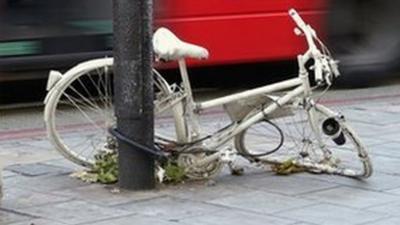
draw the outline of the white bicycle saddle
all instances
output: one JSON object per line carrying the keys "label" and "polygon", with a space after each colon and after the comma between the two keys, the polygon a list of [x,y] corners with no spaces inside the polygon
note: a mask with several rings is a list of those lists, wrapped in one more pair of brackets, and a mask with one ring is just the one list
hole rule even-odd
{"label": "white bicycle saddle", "polygon": [[209,56],[208,50],[200,46],[188,43],[181,40],[174,34],[166,28],[161,27],[154,33],[152,43],[153,41],[153,47],[156,54],[158,58],[168,61],[171,60],[177,60],[185,58],[205,59]]}

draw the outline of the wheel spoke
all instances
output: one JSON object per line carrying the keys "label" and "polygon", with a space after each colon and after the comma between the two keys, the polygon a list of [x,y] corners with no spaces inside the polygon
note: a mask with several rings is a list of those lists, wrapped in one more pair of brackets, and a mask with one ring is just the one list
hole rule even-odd
{"label": "wheel spoke", "polygon": [[[293,109],[293,115],[284,117],[271,118],[271,122],[280,127],[285,135],[285,141],[280,150],[271,154],[264,156],[255,156],[258,154],[269,151],[265,148],[271,145],[271,140],[273,137],[271,129],[266,128],[267,123],[261,122],[253,125],[236,137],[235,144],[238,151],[247,154],[254,155],[249,158],[258,158],[263,161],[271,163],[285,162],[287,160],[294,160],[301,165],[311,169],[314,171],[319,171],[347,176],[362,177],[366,177],[370,175],[371,167],[369,160],[360,160],[360,152],[364,152],[362,145],[346,127],[342,127],[345,136],[347,141],[344,145],[336,145],[329,136],[322,133],[322,123],[331,116],[316,110],[315,114],[315,129],[312,128],[312,123],[310,122],[309,115],[301,106],[296,109]],[[328,149],[332,154],[325,154]],[[280,140],[276,135],[275,140]],[[346,126],[344,121],[341,125]],[[321,139],[319,142],[317,136]]]}
{"label": "wheel spoke", "polygon": [[[79,71],[75,74],[71,74],[58,82],[65,82],[58,90],[52,93],[56,96],[50,100],[46,105],[47,111],[49,111],[45,120],[49,132],[49,136],[57,149],[60,151],[72,161],[80,165],[87,166],[92,166],[94,162],[94,156],[102,149],[107,146],[110,139],[108,128],[114,125],[116,120],[114,115],[113,106],[113,84],[111,66],[108,60],[104,60],[104,66],[100,62],[96,68],[96,63],[92,64],[83,64],[93,67],[89,68],[82,68],[82,64],[68,71]],[[156,93],[161,92],[161,97],[170,98],[167,85],[160,77],[154,80]],[[155,102],[161,102],[167,100],[159,99],[155,99]]]}

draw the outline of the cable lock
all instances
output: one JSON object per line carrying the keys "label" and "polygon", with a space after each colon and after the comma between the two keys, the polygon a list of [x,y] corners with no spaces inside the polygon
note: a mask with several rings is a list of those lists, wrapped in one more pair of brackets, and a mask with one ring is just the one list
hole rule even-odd
{"label": "cable lock", "polygon": [[158,160],[165,160],[169,157],[167,155],[160,150],[158,149],[148,147],[138,143],[132,140],[121,133],[115,128],[110,128],[109,130],[110,134],[114,136],[116,139],[125,143],[132,147],[134,147],[144,152],[154,158]]}

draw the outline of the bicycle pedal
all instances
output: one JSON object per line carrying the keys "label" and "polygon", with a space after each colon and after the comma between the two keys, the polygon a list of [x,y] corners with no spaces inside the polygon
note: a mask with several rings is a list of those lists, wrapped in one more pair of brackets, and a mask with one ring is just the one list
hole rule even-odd
{"label": "bicycle pedal", "polygon": [[229,163],[233,163],[231,162],[235,161],[236,157],[237,157],[237,153],[230,147],[227,148],[221,151],[220,157],[220,161],[222,162]]}
{"label": "bicycle pedal", "polygon": [[236,167],[232,166],[232,168],[230,165],[230,169],[231,175],[238,176],[240,176],[244,174],[244,168],[242,167]]}

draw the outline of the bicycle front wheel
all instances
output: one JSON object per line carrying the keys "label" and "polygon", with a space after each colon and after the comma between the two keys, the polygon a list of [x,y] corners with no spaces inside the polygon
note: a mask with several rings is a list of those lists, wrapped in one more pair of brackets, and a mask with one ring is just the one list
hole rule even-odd
{"label": "bicycle front wheel", "polygon": [[[353,177],[365,178],[370,176],[372,172],[372,166],[365,147],[356,133],[348,124],[343,116],[321,105],[317,104],[307,110],[302,105],[288,106],[292,112],[273,118],[268,118],[253,125],[235,137],[235,146],[240,153],[245,157],[251,160],[261,161],[272,164],[282,164],[291,165],[307,169],[314,172],[322,172]],[[336,132],[328,132],[335,127]]]}
{"label": "bicycle front wheel", "polygon": [[[114,92],[113,85],[113,58],[91,60],[80,64],[66,72],[61,79],[50,92],[45,108],[45,121],[49,140],[62,155],[71,161],[79,165],[87,167],[93,166],[95,160],[94,157],[99,151],[103,150],[116,148],[116,139],[109,134],[108,129],[115,126],[116,120],[113,101]],[[167,83],[155,70],[154,79],[155,104],[159,103],[164,98],[171,92]]]}

